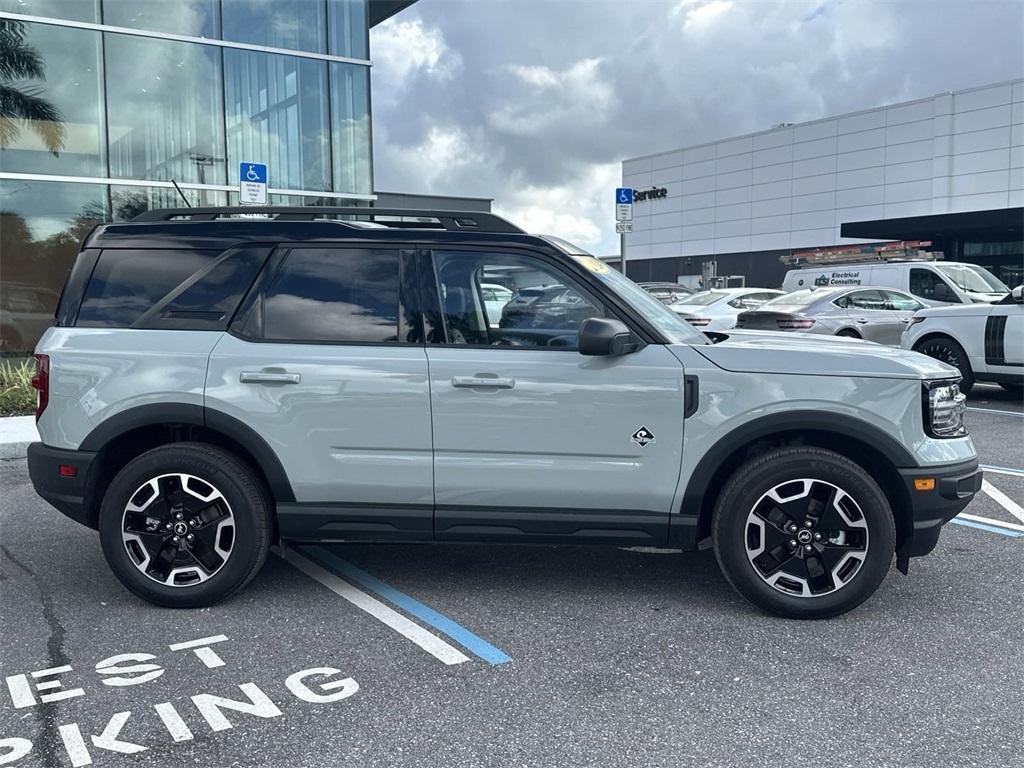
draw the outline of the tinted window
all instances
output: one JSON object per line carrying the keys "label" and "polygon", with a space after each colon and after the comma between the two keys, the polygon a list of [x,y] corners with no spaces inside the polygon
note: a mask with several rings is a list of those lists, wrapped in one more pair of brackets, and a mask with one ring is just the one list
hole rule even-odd
{"label": "tinted window", "polygon": [[222,253],[215,251],[107,250],[102,253],[87,288],[76,325],[89,327],[106,326],[162,329],[223,330],[269,254],[269,248],[239,248]]}
{"label": "tinted window", "polygon": [[399,340],[398,299],[399,287],[399,253],[394,250],[327,248],[292,249],[263,298],[263,338],[294,341],[392,343]]}
{"label": "tinted window", "polygon": [[882,310],[886,309],[885,301],[879,291],[871,290],[866,291],[858,291],[849,295],[849,307],[864,310]]}
{"label": "tinted window", "polygon": [[[909,289],[911,293],[922,298],[938,300],[935,294],[935,290],[938,285],[946,285],[940,276],[929,269],[915,268],[910,270],[909,283]],[[940,300],[950,302],[959,302],[959,299],[947,285],[948,293]]]}
{"label": "tinted window", "polygon": [[[575,349],[579,325],[588,317],[604,316],[604,309],[598,301],[555,268],[540,259],[513,254],[493,253],[439,252],[434,254],[441,305],[441,324],[449,344]],[[512,294],[501,308],[493,308],[489,314],[482,285],[495,283],[511,286]]]}

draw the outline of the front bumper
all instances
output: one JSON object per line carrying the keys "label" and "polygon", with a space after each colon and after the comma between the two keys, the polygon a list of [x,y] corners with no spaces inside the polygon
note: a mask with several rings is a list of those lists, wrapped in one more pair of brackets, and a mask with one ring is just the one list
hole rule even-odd
{"label": "front bumper", "polygon": [[[66,516],[79,523],[95,529],[98,523],[87,506],[89,471],[97,453],[53,448],[37,442],[29,445],[27,456],[29,475],[37,494]],[[60,470],[62,466],[75,468],[75,476],[62,475]]]}
{"label": "front bumper", "polygon": [[[927,555],[936,546],[942,527],[965,508],[981,488],[984,473],[979,468],[977,458],[966,462],[932,468],[901,469],[900,473],[906,486],[910,504],[912,523],[911,535],[898,555],[903,558]],[[928,490],[917,490],[915,481],[934,480],[934,487]]]}

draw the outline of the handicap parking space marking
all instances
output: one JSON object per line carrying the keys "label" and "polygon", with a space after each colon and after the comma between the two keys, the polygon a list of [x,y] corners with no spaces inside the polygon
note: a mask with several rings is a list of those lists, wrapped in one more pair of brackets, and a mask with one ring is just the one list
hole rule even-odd
{"label": "handicap parking space marking", "polygon": [[1024,508],[1000,490],[993,485],[987,480],[983,480],[982,485],[982,491],[997,503],[1011,515],[1024,524]]}
{"label": "handicap parking space marking", "polygon": [[511,657],[493,645],[453,620],[337,556],[321,546],[306,546],[301,549],[302,553],[317,564],[356,583],[380,596],[454,641],[491,665],[500,665],[512,661]]}
{"label": "handicap parking space marking", "polygon": [[980,468],[986,473],[990,473],[1006,475],[1024,477],[1024,469],[1005,467],[983,464],[979,464]]}
{"label": "handicap parking space marking", "polygon": [[1024,536],[1024,508],[992,482],[1018,484],[1017,477],[1024,478],[1024,471],[1007,468],[998,468],[981,465],[985,472],[994,474],[983,480],[981,491],[975,498],[974,502],[968,509],[975,511],[984,511],[989,515],[1005,513],[1011,520],[1000,519],[996,517],[979,515],[972,512],[962,512],[950,522],[1011,537]]}
{"label": "handicap parking space marking", "polygon": [[963,526],[970,527],[1010,537],[1019,537],[1024,536],[1024,530],[1017,531],[1008,524],[986,518],[962,513],[949,522]]}
{"label": "handicap parking space marking", "polygon": [[355,606],[403,636],[445,664],[454,665],[470,661],[470,658],[453,646],[386,605],[380,601],[341,578],[337,574],[308,558],[295,549],[286,548],[275,552],[284,560]]}

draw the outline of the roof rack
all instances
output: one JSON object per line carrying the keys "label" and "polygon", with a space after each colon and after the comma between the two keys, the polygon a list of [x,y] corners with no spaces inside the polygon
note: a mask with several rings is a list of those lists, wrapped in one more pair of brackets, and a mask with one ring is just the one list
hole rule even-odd
{"label": "roof rack", "polygon": [[836,246],[792,252],[779,257],[780,262],[794,267],[805,266],[837,266],[878,262],[936,261],[944,258],[943,251],[927,251],[926,248],[932,245],[932,241],[900,241],[872,245]]}
{"label": "roof rack", "polygon": [[[443,210],[364,207],[338,207],[316,206],[297,207],[281,206],[218,206],[208,207],[156,209],[144,212],[133,218],[132,222],[151,222],[181,220],[196,221],[214,221],[219,219],[257,214],[272,216],[274,221],[312,221],[328,216],[349,216],[371,221],[392,228],[420,228],[497,233],[526,233],[522,229],[503,218],[488,212],[464,212]],[[357,221],[350,222],[338,221],[343,225],[358,226]]]}

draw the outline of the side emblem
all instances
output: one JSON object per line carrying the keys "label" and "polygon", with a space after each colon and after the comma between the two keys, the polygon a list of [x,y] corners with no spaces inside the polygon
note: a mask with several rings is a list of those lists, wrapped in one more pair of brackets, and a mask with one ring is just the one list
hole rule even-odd
{"label": "side emblem", "polygon": [[646,447],[649,444],[655,442],[655,435],[647,427],[642,426],[631,435],[631,439],[642,448]]}

